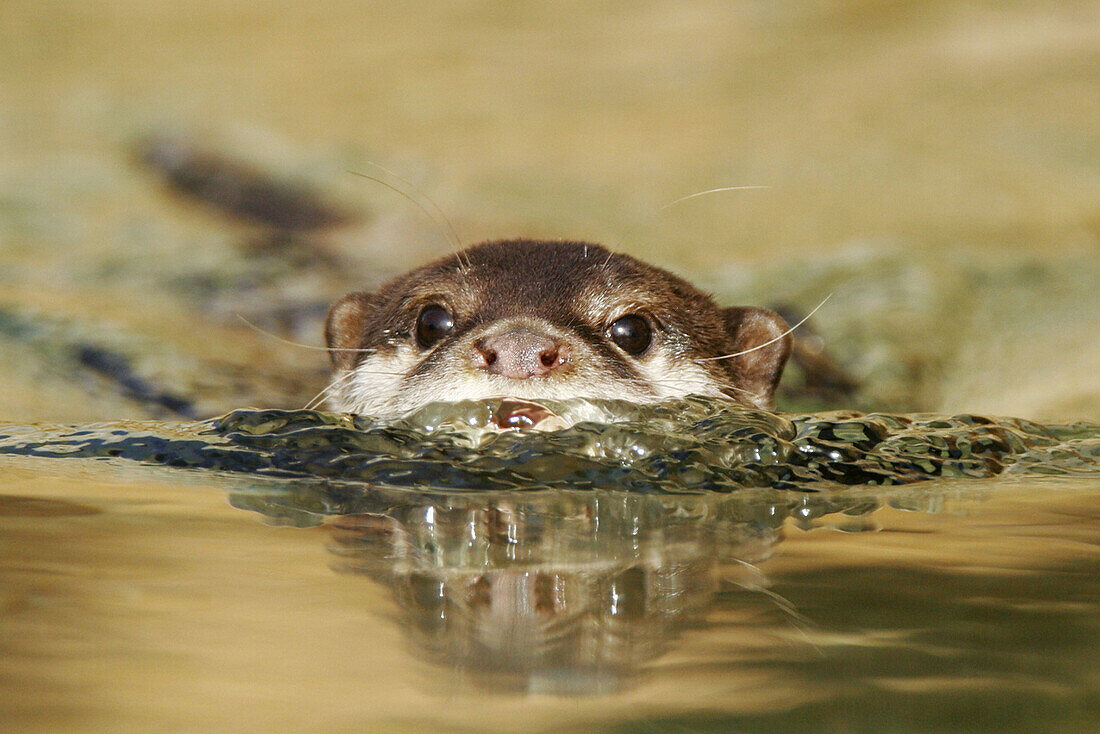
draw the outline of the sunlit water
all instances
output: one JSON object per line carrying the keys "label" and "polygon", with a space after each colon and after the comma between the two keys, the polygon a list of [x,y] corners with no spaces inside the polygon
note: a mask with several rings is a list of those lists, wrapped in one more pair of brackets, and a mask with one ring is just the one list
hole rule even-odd
{"label": "sunlit water", "polygon": [[437,405],[395,424],[299,411],[241,411],[207,423],[122,423],[87,426],[0,426],[0,653],[5,722],[19,730],[132,730],[237,726],[239,730],[408,731],[1089,731],[1100,716],[1100,428],[957,416],[773,415],[692,400],[655,409],[591,403],[551,407],[568,419],[603,417],[556,431],[499,432],[500,404]]}
{"label": "sunlit water", "polygon": [[[1098,731],[1097,543],[1100,527],[1094,427],[915,416],[687,416],[542,434],[496,434],[475,407],[449,435],[424,432],[447,414],[387,426],[309,413],[243,412],[216,422],[189,422],[248,406],[302,406],[326,383],[325,358],[243,325],[320,348],[325,310],[332,300],[450,251],[446,235],[387,187],[347,174],[381,164],[425,191],[468,243],[522,233],[595,239],[683,273],[728,304],[786,305],[804,314],[833,293],[808,327],[850,387],[832,392],[794,359],[779,389],[784,409],[971,412],[1073,420],[1100,418],[1097,223],[1095,4],[1086,2],[509,4],[307,3],[81,3],[4,0],[0,19],[0,419],[0,603],[0,731],[154,731],[1059,731]],[[138,144],[166,135],[283,182],[305,185],[352,216],[351,228],[293,233],[236,218],[170,186]],[[694,191],[747,184],[769,188],[710,195],[663,206]],[[79,425],[123,418],[182,421]]]}

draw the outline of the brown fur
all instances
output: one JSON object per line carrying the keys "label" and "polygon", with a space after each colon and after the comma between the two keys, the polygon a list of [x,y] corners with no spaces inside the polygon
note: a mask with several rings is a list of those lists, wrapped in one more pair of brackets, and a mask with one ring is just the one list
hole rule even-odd
{"label": "brown fur", "polygon": [[[605,335],[610,322],[628,313],[645,314],[654,324],[654,346],[673,364],[694,365],[712,377],[724,395],[744,403],[772,409],[774,391],[792,347],[785,320],[772,311],[753,307],[721,308],[706,294],[675,275],[626,255],[613,253],[598,245],[573,242],[513,240],[485,243],[417,268],[384,284],[374,294],[352,293],[331,307],[325,334],[337,372],[350,371],[369,355],[393,353],[398,346],[413,342],[417,315],[426,305],[442,305],[455,316],[455,331],[436,349],[428,349],[412,372],[423,374],[444,359],[435,355],[449,343],[501,319],[528,318],[545,322],[587,345],[593,361],[623,380],[640,380],[639,364],[652,357],[651,352],[632,357],[616,347]],[[725,359],[714,358],[755,350]]]}

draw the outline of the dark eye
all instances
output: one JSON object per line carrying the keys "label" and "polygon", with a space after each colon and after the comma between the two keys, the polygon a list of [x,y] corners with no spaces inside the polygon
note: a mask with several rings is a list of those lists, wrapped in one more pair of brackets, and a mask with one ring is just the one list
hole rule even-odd
{"label": "dark eye", "polygon": [[639,355],[646,351],[652,340],[652,331],[648,321],[644,317],[633,314],[629,314],[618,319],[610,325],[607,332],[610,339],[618,346],[629,354],[634,355]]}
{"label": "dark eye", "polygon": [[435,344],[452,331],[454,327],[454,321],[452,315],[443,307],[436,305],[431,305],[424,308],[418,316],[416,328],[416,339],[421,348],[427,349]]}

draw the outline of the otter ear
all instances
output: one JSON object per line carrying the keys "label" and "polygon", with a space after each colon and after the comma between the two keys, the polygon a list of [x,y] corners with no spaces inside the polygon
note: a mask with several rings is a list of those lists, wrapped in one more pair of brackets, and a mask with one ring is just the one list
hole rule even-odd
{"label": "otter ear", "polygon": [[774,410],[774,393],[792,348],[792,337],[787,332],[789,328],[785,320],[778,314],[768,309],[755,307],[731,307],[723,310],[730,346],[729,353],[739,355],[731,358],[737,378],[737,387],[748,392],[737,394],[761,409]]}
{"label": "otter ear", "polygon": [[333,365],[340,369],[351,369],[359,352],[352,351],[360,348],[365,325],[372,308],[372,299],[369,293],[353,293],[344,297],[333,305],[328,312],[325,328],[325,337]]}

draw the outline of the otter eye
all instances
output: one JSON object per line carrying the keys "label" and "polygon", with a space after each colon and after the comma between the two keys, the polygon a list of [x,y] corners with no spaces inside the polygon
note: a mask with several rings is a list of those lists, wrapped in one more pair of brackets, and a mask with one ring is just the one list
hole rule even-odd
{"label": "otter eye", "polygon": [[422,310],[418,317],[416,327],[416,339],[420,347],[426,349],[434,345],[452,331],[454,327],[454,320],[449,311],[439,305],[429,305]]}
{"label": "otter eye", "polygon": [[643,353],[650,346],[652,339],[652,332],[649,323],[644,317],[632,314],[620,317],[610,325],[607,332],[610,339],[618,346],[629,354],[637,356]]}

